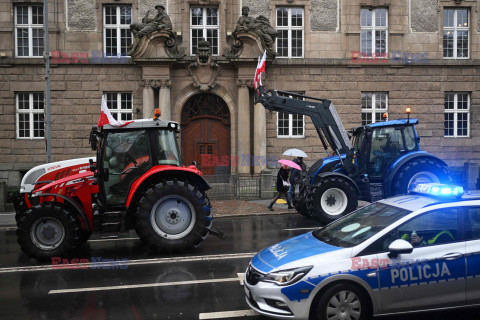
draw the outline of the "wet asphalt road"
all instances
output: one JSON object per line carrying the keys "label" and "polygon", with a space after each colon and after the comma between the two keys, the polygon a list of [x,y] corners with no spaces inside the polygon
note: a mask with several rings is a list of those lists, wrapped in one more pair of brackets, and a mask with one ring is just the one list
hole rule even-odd
{"label": "wet asphalt road", "polygon": [[[105,240],[94,237],[86,244],[71,254],[70,258],[84,258],[99,257],[113,259],[128,259],[130,264],[127,269],[101,270],[83,269],[53,270],[49,264],[39,264],[22,254],[16,242],[15,231],[0,227],[0,319],[209,319],[244,319],[253,320],[268,319],[250,312],[244,298],[241,278],[253,254],[268,246],[307,231],[319,225],[298,215],[285,215],[259,216],[216,219],[215,226],[227,233],[228,239],[223,241],[211,236],[197,249],[190,253],[168,256],[156,254],[144,248],[134,232],[122,235],[123,239]],[[480,319],[479,309],[425,314],[418,316],[396,316],[383,319],[414,320]],[[233,317],[246,312],[249,316]],[[241,313],[226,313],[236,311]]]}

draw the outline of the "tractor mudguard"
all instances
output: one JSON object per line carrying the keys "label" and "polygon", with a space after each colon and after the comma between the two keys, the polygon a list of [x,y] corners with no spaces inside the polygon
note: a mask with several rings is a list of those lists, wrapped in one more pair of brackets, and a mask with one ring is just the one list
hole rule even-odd
{"label": "tractor mudguard", "polygon": [[36,197],[40,197],[38,198],[45,197],[57,197],[61,198],[71,206],[76,212],[79,215],[84,219],[86,227],[87,227],[88,231],[93,231],[93,219],[88,219],[85,213],[73,200],[66,196],[58,194],[50,193],[44,193],[37,196],[32,196],[33,198]]}
{"label": "tractor mudguard", "polygon": [[[313,184],[316,178],[320,173],[321,172],[326,169],[330,170],[330,168],[326,168],[331,166],[335,163],[339,163],[339,159],[338,154],[334,156],[326,157],[326,158],[318,160],[315,164],[311,166],[307,173],[309,177],[310,181],[310,184]],[[340,155],[343,161],[346,159],[346,154],[342,154]]]}
{"label": "tractor mudguard", "polygon": [[166,179],[168,178],[180,180],[185,179],[189,180],[193,184],[202,192],[211,189],[207,181],[200,175],[198,170],[186,167],[181,167],[166,165],[156,166],[147,171],[145,174],[135,181],[132,185],[127,199],[126,205],[127,209],[131,204],[134,198],[138,198],[137,191],[145,182],[147,183],[152,180],[157,180],[157,178]]}
{"label": "tractor mudguard", "polygon": [[448,167],[448,165],[442,160],[425,151],[414,151],[402,156],[395,160],[390,166],[386,172],[382,180],[383,181],[384,197],[388,197],[391,195],[392,183],[394,178],[400,169],[408,162],[414,159],[421,157],[425,158],[429,158],[440,163],[443,166]]}
{"label": "tractor mudguard", "polygon": [[354,181],[354,180],[347,176],[347,175],[335,172],[322,172],[324,173],[319,173],[317,176],[321,178],[327,177],[330,176],[338,176],[343,178],[350,182],[354,187],[358,194],[359,195],[361,195],[362,194],[359,188],[355,182]]}

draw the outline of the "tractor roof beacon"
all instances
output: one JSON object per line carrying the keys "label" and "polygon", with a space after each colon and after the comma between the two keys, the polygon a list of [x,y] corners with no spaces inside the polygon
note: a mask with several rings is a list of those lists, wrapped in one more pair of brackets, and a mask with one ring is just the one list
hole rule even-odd
{"label": "tractor roof beacon", "polygon": [[61,168],[54,181],[43,181],[38,168],[33,168],[29,178],[36,187],[33,191],[19,194],[15,200],[18,241],[23,251],[30,257],[40,260],[62,255],[87,241],[94,230],[98,230],[103,238],[118,237],[120,232],[131,229],[135,229],[143,243],[152,248],[164,252],[184,251],[200,245],[209,233],[224,238],[223,233],[212,229],[212,215],[210,202],[205,191],[211,188],[194,165],[186,167],[182,166],[176,136],[179,129],[178,123],[170,121],[162,121],[156,117],[152,120],[136,120],[121,127],[106,125],[101,128],[93,127],[90,136],[91,148],[96,151],[96,164],[93,158],[84,158],[88,163],[82,167],[90,170],[68,170],[79,167],[78,161],[71,161],[72,166],[59,162],[46,169]]}
{"label": "tractor roof beacon", "polygon": [[298,212],[304,215],[311,216],[324,223],[328,223],[354,210],[357,206],[359,200],[373,201],[399,194],[406,194],[408,190],[420,183],[437,183],[450,181],[446,163],[419,148],[419,139],[415,127],[417,119],[403,119],[380,122],[359,127],[351,131],[352,136],[351,140],[331,101],[327,99],[320,99],[295,93],[273,90],[267,91],[262,85],[255,92],[256,103],[260,103],[268,110],[309,116],[314,124],[321,142],[329,157],[319,160],[311,166],[303,182],[296,187],[293,202]]}

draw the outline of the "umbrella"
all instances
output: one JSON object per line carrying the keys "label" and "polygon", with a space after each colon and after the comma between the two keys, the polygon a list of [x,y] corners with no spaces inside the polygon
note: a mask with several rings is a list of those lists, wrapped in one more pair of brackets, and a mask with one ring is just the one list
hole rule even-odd
{"label": "umbrella", "polygon": [[300,166],[294,162],[290,160],[283,159],[279,159],[281,160],[277,160],[279,161],[277,162],[288,166],[294,169],[301,170],[302,170]]}
{"label": "umbrella", "polygon": [[303,158],[308,157],[306,153],[303,151],[299,149],[288,149],[282,154],[284,155],[297,157],[301,157]]}

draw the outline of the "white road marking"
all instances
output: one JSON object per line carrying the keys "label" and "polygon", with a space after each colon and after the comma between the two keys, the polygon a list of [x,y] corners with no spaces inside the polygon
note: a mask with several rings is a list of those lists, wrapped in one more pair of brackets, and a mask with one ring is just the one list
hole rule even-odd
{"label": "white road marking", "polygon": [[234,282],[238,281],[238,278],[222,278],[220,279],[207,279],[203,280],[183,281],[174,282],[154,283],[145,284],[125,285],[115,286],[97,287],[81,288],[71,289],[51,290],[47,293],[49,294],[75,293],[82,292],[102,291],[117,290],[129,289],[142,288],[159,287],[172,286],[184,285],[199,284],[206,284],[224,282]]}
{"label": "white road marking", "polygon": [[282,230],[288,231],[303,230],[312,230],[320,228],[318,227],[311,227],[309,228],[296,228],[284,229]]}
{"label": "white road marking", "polygon": [[199,316],[199,320],[215,319],[219,319],[226,318],[226,319],[239,317],[258,316],[259,314],[253,310],[239,310],[235,311],[216,312],[206,313],[200,313]]}
{"label": "white road marking", "polygon": [[[237,253],[235,254],[229,254],[207,255],[194,256],[180,257],[166,258],[146,259],[128,260],[127,266],[153,264],[160,264],[177,263],[184,262],[205,261],[209,261],[231,259],[244,259],[253,257],[256,253]],[[28,272],[37,271],[60,270],[80,270],[78,269],[53,269],[51,265],[43,265],[39,266],[12,267],[4,268],[0,268],[0,273]],[[98,262],[92,263],[86,263],[81,265],[88,267],[95,265],[95,267],[98,267]],[[236,278],[238,282],[238,278]]]}
{"label": "white road marking", "polygon": [[13,216],[16,214],[14,213],[0,213],[0,215],[9,215]]}
{"label": "white road marking", "polygon": [[1,229],[0,227],[0,231],[12,231],[17,229],[17,227],[2,227]]}
{"label": "white road marking", "polygon": [[104,239],[100,239],[88,240],[88,242],[101,242],[114,241],[118,241],[135,240],[139,240],[139,238],[137,237],[131,237],[129,238],[118,238]]}
{"label": "white road marking", "polygon": [[244,285],[245,273],[237,273],[238,278],[241,286],[243,286]]}

